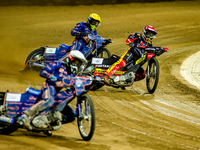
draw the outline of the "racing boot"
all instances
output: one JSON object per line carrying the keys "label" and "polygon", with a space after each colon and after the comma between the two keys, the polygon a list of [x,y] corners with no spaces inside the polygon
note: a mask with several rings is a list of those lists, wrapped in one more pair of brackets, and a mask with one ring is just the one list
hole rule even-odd
{"label": "racing boot", "polygon": [[30,117],[26,114],[25,113],[19,117],[18,122],[21,123],[22,121],[22,124],[26,129],[31,130],[32,130],[33,127],[32,127],[30,123],[31,123],[31,121]]}
{"label": "racing boot", "polygon": [[104,83],[109,85],[110,83],[110,78],[116,71],[120,69],[119,65],[117,64],[116,66],[115,64],[108,69],[106,71],[104,74],[104,77],[103,75],[102,79]]}
{"label": "racing boot", "polygon": [[146,76],[145,72],[142,73],[138,74],[140,73],[135,74],[135,77],[134,81],[139,81],[145,78]]}
{"label": "racing boot", "polygon": [[137,70],[137,71],[135,75],[135,77],[134,81],[139,81],[145,78],[146,76],[145,70],[141,67]]}
{"label": "racing boot", "polygon": [[116,62],[107,69],[104,74],[103,79],[106,84],[110,84],[109,80],[111,76],[112,77],[115,73],[115,72],[120,70],[121,69],[126,65],[126,61],[121,58],[120,59],[120,60]]}
{"label": "racing boot", "polygon": [[109,85],[110,83],[109,77],[110,78],[109,76],[105,74],[102,78],[102,80],[105,84]]}

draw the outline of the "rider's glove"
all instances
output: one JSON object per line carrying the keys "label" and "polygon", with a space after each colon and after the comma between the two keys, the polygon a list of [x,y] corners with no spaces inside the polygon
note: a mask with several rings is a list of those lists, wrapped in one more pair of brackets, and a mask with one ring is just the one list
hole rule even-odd
{"label": "rider's glove", "polygon": [[112,43],[112,40],[110,39],[106,39],[106,44]]}
{"label": "rider's glove", "polygon": [[56,82],[58,80],[56,76],[52,75],[50,78],[51,81]]}
{"label": "rider's glove", "polygon": [[134,43],[130,43],[129,45],[130,47],[134,47],[136,45]]}
{"label": "rider's glove", "polygon": [[146,46],[139,45],[136,47],[143,49],[147,48],[146,47]]}

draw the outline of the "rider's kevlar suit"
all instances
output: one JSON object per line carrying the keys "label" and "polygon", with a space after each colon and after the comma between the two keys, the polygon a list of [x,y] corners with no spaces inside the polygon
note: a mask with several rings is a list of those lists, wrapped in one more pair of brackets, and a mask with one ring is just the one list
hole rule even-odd
{"label": "rider's kevlar suit", "polygon": [[85,22],[80,22],[78,23],[77,23],[75,27],[71,30],[71,34],[72,36],[76,36],[75,39],[72,44],[71,49],[72,50],[78,50],[82,52],[87,59],[88,57],[92,52],[93,51],[93,47],[89,47],[92,45],[90,45],[90,41],[85,40],[84,38],[88,38],[84,36],[87,36],[88,34],[97,35],[97,33],[96,29],[92,30],[89,24]]}
{"label": "rider's kevlar suit", "polygon": [[[127,63],[128,62],[132,60],[134,61],[134,65],[135,64],[137,60],[141,57],[142,57],[142,53],[140,47],[152,46],[152,42],[147,43],[147,42],[144,41],[139,32],[137,32],[130,35],[129,36],[126,41],[126,44],[130,46],[131,46],[120,58],[117,62],[112,65],[106,70],[104,78],[106,82],[107,82],[110,77],[117,71],[118,71],[124,67]],[[144,79],[146,75],[142,67],[139,67],[135,75],[135,81],[138,81]]]}
{"label": "rider's kevlar suit", "polygon": [[[46,109],[50,108],[54,103],[54,101],[55,97],[59,98],[60,96],[61,100],[64,96],[67,100],[68,97],[65,97],[69,94],[60,92],[60,91],[64,86],[62,79],[65,76],[69,76],[68,72],[65,65],[63,61],[54,61],[56,62],[52,62],[43,69],[40,72],[40,76],[41,76],[47,79],[46,80],[43,84],[41,89],[42,93],[42,99],[39,101],[34,105],[25,111],[23,112],[26,114],[32,119],[35,116]],[[52,81],[51,82],[50,77],[53,76],[57,77],[57,81]],[[64,94],[66,95],[63,95]]]}

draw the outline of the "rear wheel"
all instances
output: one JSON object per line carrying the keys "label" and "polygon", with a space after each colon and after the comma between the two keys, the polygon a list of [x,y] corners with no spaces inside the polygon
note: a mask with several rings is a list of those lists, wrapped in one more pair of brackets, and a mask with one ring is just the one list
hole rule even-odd
{"label": "rear wheel", "polygon": [[146,71],[147,76],[146,80],[146,84],[148,92],[152,94],[153,93],[154,93],[157,87],[159,79],[159,63],[157,59],[155,58],[154,58],[150,60],[147,67],[147,73]]}
{"label": "rear wheel", "polygon": [[94,133],[95,127],[95,111],[94,106],[92,100],[89,95],[85,94],[80,97],[81,104],[80,102],[80,113],[78,110],[77,115],[77,120],[78,124],[79,132],[84,141],[89,141],[92,137]]}
{"label": "rear wheel", "polygon": [[10,126],[6,125],[0,125],[0,134],[3,134],[8,135],[17,130],[19,128],[14,125],[8,125]]}
{"label": "rear wheel", "polygon": [[[25,62],[26,65],[30,60],[40,60],[43,56],[44,52],[44,48],[39,48],[35,50],[29,54]],[[31,66],[30,65],[30,67],[31,67]]]}
{"label": "rear wheel", "polygon": [[107,58],[111,57],[111,55],[110,51],[106,48],[102,47],[103,48],[99,48],[98,51],[98,57],[101,58]]}

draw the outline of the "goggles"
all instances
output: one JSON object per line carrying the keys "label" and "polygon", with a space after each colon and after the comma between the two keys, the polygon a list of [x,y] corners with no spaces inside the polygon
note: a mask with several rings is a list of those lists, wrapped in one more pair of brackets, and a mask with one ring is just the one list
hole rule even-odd
{"label": "goggles", "polygon": [[92,20],[91,23],[91,25],[95,25],[96,27],[101,24],[98,22],[100,21],[95,20]]}
{"label": "goggles", "polygon": [[80,67],[82,64],[82,62],[76,59],[73,61],[73,64],[77,66],[78,67]]}
{"label": "goggles", "polygon": [[147,31],[145,34],[147,38],[148,38],[152,39],[156,37],[153,33]]}

